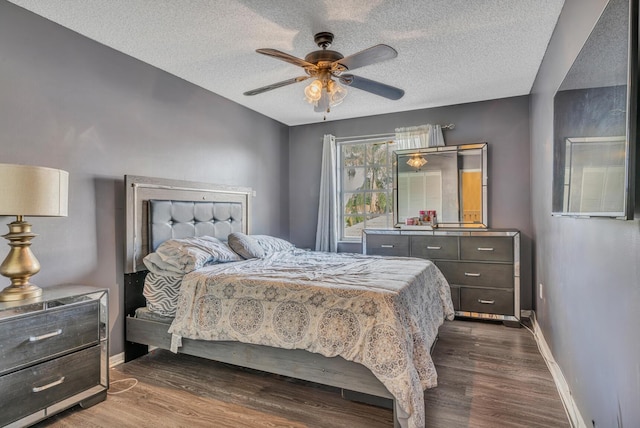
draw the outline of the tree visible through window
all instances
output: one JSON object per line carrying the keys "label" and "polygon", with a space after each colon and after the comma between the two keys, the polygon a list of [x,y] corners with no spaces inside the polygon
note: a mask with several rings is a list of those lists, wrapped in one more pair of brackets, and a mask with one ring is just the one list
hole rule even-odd
{"label": "tree visible through window", "polygon": [[393,181],[392,160],[393,142],[386,139],[342,142],[338,144],[338,168],[340,215],[341,233],[340,240],[360,240],[363,228],[385,228],[393,226]]}

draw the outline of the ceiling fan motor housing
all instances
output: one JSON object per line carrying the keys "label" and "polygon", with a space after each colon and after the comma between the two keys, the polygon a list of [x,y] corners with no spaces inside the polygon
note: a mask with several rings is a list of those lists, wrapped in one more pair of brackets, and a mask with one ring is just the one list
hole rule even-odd
{"label": "ceiling fan motor housing", "polygon": [[324,50],[320,50],[314,51],[310,53],[305,56],[305,61],[318,65],[320,61],[332,63],[345,57],[337,51],[322,49]]}

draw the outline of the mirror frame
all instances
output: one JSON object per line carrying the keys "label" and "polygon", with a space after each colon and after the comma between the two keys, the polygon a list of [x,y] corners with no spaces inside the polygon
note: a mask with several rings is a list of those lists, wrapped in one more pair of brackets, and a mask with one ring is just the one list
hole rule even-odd
{"label": "mirror frame", "polygon": [[[403,156],[418,154],[423,156],[431,154],[453,152],[457,153],[472,150],[481,150],[482,160],[482,219],[480,223],[466,223],[461,221],[455,222],[443,222],[438,219],[437,228],[481,229],[488,229],[488,177],[487,158],[488,142],[479,143],[449,146],[430,147],[426,148],[397,150],[393,152],[393,170],[394,228],[419,229],[432,229],[432,226],[408,226],[401,222],[399,218],[398,177],[398,157]],[[459,211],[460,205],[460,186],[458,186],[457,202]]]}
{"label": "mirror frame", "polygon": [[[572,87],[571,77],[574,67],[580,67],[584,58],[583,52],[588,52],[588,47],[593,45],[606,16],[607,9],[617,0],[609,0],[602,13],[555,94],[554,99],[553,179],[552,190],[552,215],[579,218],[602,217],[629,220],[634,219],[635,197],[637,109],[638,89],[638,2],[634,0],[627,0],[629,9],[627,27],[627,54],[626,75],[625,120],[624,126],[625,150],[624,168],[625,167],[623,206],[622,211],[572,212],[566,209],[567,169],[567,159],[566,148],[569,141],[606,137],[612,139],[620,135],[582,135],[585,130],[577,130],[574,135],[560,135],[566,132],[567,124],[572,123],[567,116],[574,114],[580,115],[576,120],[586,123],[593,129],[606,125],[607,117],[594,117],[593,107],[598,101],[598,96],[589,97],[585,96],[574,104],[574,108],[561,109],[571,103],[562,104],[559,94],[571,90],[599,89],[592,86],[563,89],[566,84]],[[609,84],[608,88],[617,88]],[[585,69],[583,65],[578,71]]]}

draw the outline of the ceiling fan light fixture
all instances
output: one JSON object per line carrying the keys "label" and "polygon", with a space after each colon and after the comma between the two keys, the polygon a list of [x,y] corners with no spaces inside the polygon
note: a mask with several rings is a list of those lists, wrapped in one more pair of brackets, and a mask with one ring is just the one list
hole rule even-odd
{"label": "ceiling fan light fixture", "polygon": [[342,86],[336,81],[330,80],[327,85],[327,90],[329,94],[329,103],[332,107],[340,104],[344,99],[348,93],[347,89]]}
{"label": "ceiling fan light fixture", "polygon": [[427,160],[422,156],[418,153],[414,153],[406,163],[410,166],[416,169],[419,169],[427,163]]}
{"label": "ceiling fan light fixture", "polygon": [[322,91],[323,87],[322,82],[318,79],[316,79],[305,88],[304,92],[305,96],[305,100],[311,104],[316,104],[320,99],[322,95]]}

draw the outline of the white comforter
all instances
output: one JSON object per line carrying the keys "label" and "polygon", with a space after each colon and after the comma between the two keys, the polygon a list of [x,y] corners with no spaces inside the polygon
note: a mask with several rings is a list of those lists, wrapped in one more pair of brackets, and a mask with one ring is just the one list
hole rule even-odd
{"label": "white comforter", "polygon": [[331,357],[338,355],[348,360],[363,364],[380,380],[395,397],[398,419],[403,427],[424,428],[424,389],[437,386],[437,375],[430,354],[430,348],[444,319],[453,319],[454,314],[448,283],[434,264],[426,260],[411,258],[392,258],[293,250],[275,253],[264,258],[209,266],[186,275],[183,280],[175,319],[170,328],[176,347],[182,337],[206,340],[230,340],[290,349],[297,348]]}

